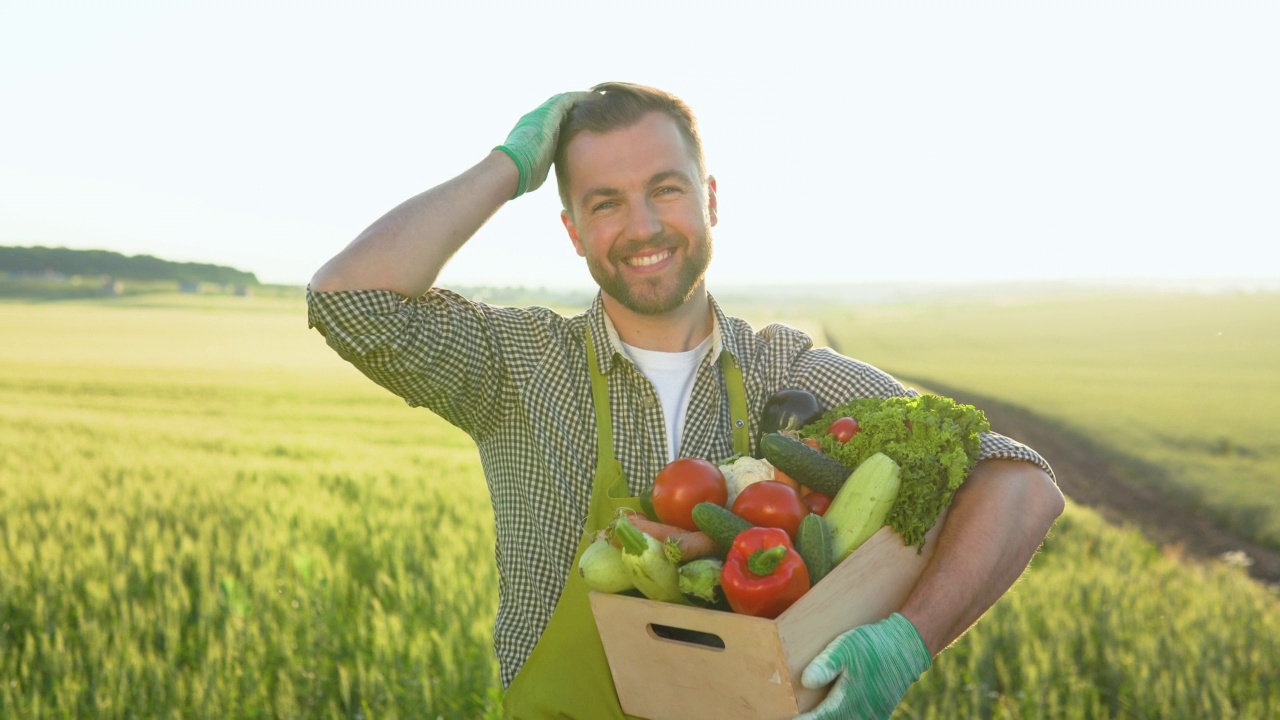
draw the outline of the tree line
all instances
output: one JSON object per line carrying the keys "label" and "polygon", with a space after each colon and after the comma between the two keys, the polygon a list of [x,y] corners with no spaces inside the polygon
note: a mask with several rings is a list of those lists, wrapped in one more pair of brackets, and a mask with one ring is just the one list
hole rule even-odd
{"label": "tree line", "polygon": [[0,247],[0,273],[15,275],[45,275],[53,273],[69,276],[105,276],[118,280],[197,282],[243,285],[258,285],[259,281],[253,273],[213,264],[169,261],[147,255],[126,256],[117,252],[102,250],[84,250],[36,246],[32,247]]}

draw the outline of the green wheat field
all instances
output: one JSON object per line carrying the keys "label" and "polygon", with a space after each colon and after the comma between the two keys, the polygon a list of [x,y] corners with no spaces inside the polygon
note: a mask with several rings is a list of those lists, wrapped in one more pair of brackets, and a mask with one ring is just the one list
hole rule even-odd
{"label": "green wheat field", "polygon": [[1159,472],[1162,488],[1215,516],[1218,522],[1271,547],[1280,547],[1280,402],[1280,293],[1189,294],[1112,292],[1018,300],[956,300],[866,306],[827,317],[825,324],[838,346],[898,375],[973,390],[993,398],[1025,406]]}
{"label": "green wheat field", "polygon": [[[410,409],[340,360],[306,324],[302,298],[153,295],[94,302],[0,302],[0,718],[495,718],[501,695],[490,637],[497,599],[491,507],[470,439],[426,411]],[[932,378],[1034,403],[1045,412],[1169,467],[1171,481],[1197,488],[1226,518],[1277,501],[1277,410],[1261,399],[1276,396],[1276,299],[1140,297],[954,309],[902,305],[852,315],[832,333],[854,355],[921,379]],[[1071,504],[1023,579],[911,689],[895,718],[1270,718],[1280,715],[1280,596],[1227,563],[1192,564]],[[1194,311],[1217,321],[1223,334],[1182,340],[1172,319]],[[1266,339],[1241,338],[1239,317],[1270,317]],[[1274,513],[1253,528],[1259,537],[1280,538]],[[1195,453],[1196,442],[1245,452]],[[1007,323],[1019,323],[1024,343],[1007,336]],[[1000,371],[1004,364],[1028,368],[1019,378]],[[1125,337],[1143,341],[1132,350],[1115,347]],[[1040,336],[1051,322],[1059,329],[1051,340]]]}

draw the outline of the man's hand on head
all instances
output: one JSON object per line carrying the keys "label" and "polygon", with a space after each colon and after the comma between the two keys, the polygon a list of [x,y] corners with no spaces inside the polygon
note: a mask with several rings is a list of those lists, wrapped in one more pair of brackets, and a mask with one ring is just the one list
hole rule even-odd
{"label": "man's hand on head", "polygon": [[560,126],[565,116],[579,99],[588,95],[585,90],[556,94],[534,110],[523,116],[512,130],[504,144],[496,147],[511,158],[519,170],[519,184],[514,198],[541,186],[548,176],[555,155]]}

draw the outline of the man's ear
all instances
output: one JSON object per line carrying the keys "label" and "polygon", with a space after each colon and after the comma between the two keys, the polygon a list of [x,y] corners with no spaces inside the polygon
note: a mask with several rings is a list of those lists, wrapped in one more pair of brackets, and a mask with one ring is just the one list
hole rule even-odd
{"label": "man's ear", "polygon": [[709,219],[709,224],[714,227],[717,223],[718,217],[718,212],[716,189],[716,181],[714,176],[708,176],[707,198]]}
{"label": "man's ear", "polygon": [[573,220],[567,211],[562,210],[561,215],[562,222],[574,246],[577,253],[580,257],[585,257],[585,253],[578,236],[577,230]]}

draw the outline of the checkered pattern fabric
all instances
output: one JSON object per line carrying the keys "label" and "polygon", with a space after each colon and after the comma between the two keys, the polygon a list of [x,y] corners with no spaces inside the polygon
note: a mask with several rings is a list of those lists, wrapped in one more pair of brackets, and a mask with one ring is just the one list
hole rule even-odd
{"label": "checkered pattern fabric", "polygon": [[[447,290],[434,289],[414,300],[388,291],[308,292],[309,323],[326,337],[328,344],[360,371],[413,406],[427,407],[474,437],[485,473],[495,513],[499,600],[494,639],[503,685],[509,684],[533,648],[552,613],[567,576],[586,516],[596,461],[596,430],[584,342],[584,329],[591,332],[601,371],[608,377],[615,450],[634,495],[643,492],[667,461],[666,425],[655,389],[625,355],[598,296],[588,312],[568,318],[541,307],[509,308],[473,302]],[[805,333],[776,323],[756,332],[743,320],[727,317],[712,300],[716,326],[713,347],[698,367],[679,455],[716,460],[733,455],[732,432],[723,375],[715,359],[726,349],[741,363],[753,428],[766,400],[781,388],[807,388],[826,408],[855,397],[911,395],[915,393],[875,367],[814,346]],[[1033,450],[1001,435],[989,434],[982,439],[983,458],[1016,458],[1049,467]]]}

